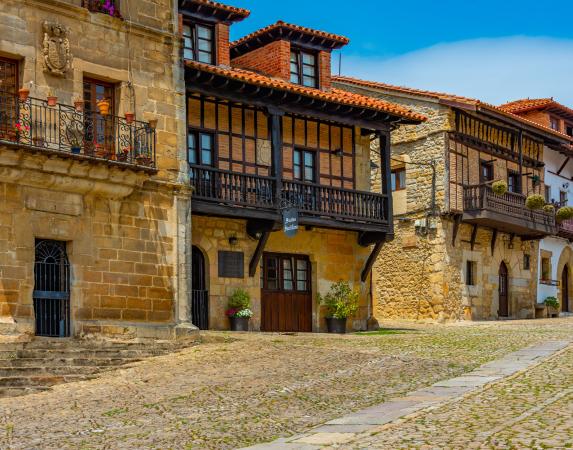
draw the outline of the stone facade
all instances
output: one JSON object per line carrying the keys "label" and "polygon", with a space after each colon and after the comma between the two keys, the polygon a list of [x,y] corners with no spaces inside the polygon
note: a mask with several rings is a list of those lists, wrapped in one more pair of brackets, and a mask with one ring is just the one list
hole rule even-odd
{"label": "stone facade", "polygon": [[[40,1],[6,0],[0,13],[3,33],[0,37],[0,56],[18,61],[20,86],[31,87],[30,96],[44,99],[49,92],[56,95],[62,104],[72,104],[75,99],[83,97],[83,81],[86,77],[112,83],[116,109],[111,113],[120,116],[130,110],[139,120],[157,119],[156,140],[156,170],[120,166],[111,162],[87,160],[0,143],[0,305],[0,319],[6,329],[33,333],[34,248],[37,238],[64,241],[71,268],[71,330],[74,335],[97,332],[143,336],[174,336],[176,327],[190,330],[187,283],[190,260],[190,190],[185,182],[187,172],[184,88],[177,14],[172,1],[125,0],[120,3],[120,18],[83,9],[81,0],[60,0]],[[43,21],[60,24],[67,29],[73,59],[70,70],[61,78],[44,71],[41,55]]]}

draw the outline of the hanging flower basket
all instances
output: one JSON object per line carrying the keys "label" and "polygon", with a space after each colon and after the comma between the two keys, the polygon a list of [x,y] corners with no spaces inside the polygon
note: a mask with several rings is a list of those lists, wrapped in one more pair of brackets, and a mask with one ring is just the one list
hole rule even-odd
{"label": "hanging flower basket", "polygon": [[555,212],[555,208],[554,205],[550,204],[547,204],[543,206],[543,211],[547,213],[553,213]]}
{"label": "hanging flower basket", "polygon": [[126,122],[129,124],[133,123],[135,119],[135,114],[132,112],[126,112],[125,115]]}
{"label": "hanging flower basket", "polygon": [[508,185],[506,181],[502,180],[499,180],[492,183],[492,191],[497,195],[504,195],[508,190]]}
{"label": "hanging flower basket", "polygon": [[99,112],[102,116],[106,116],[109,114],[110,106],[110,101],[107,99],[102,99],[97,102],[97,107]]}
{"label": "hanging flower basket", "polygon": [[556,214],[556,218],[558,222],[560,222],[571,219],[573,218],[573,207],[569,206],[566,206],[559,208]]}
{"label": "hanging flower basket", "polygon": [[545,205],[545,201],[544,197],[538,194],[532,194],[527,197],[526,200],[525,204],[528,209],[533,210],[538,210],[544,207]]}

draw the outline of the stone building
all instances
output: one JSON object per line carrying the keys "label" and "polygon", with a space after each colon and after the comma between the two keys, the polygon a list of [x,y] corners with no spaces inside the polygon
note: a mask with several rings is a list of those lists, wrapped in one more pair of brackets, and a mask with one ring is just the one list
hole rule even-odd
{"label": "stone building", "polygon": [[112,334],[171,337],[191,328],[188,301],[190,293],[190,190],[187,179],[184,87],[177,8],[170,0],[122,0],[103,3],[91,0],[3,0],[0,15],[0,289],[0,321],[2,330],[60,336],[102,332]]}
{"label": "stone building", "polygon": [[[570,153],[570,138],[563,133],[480,101],[451,95],[399,87],[345,77],[335,77],[334,86],[379,99],[398,103],[428,117],[428,121],[416,127],[399,128],[392,135],[392,182],[395,217],[394,225],[395,239],[383,248],[374,268],[376,298],[374,311],[377,318],[400,318],[441,320],[515,318],[533,318],[536,312],[539,239],[557,232],[553,213],[525,208],[526,196],[533,193],[544,194],[544,156],[547,152]],[[493,193],[492,182],[505,179],[509,190],[503,196]],[[374,185],[380,184],[380,173],[374,175]]]}
{"label": "stone building", "polygon": [[[573,247],[570,242],[573,238],[573,220],[566,220],[558,224],[557,234],[540,240],[538,261],[539,284],[537,290],[537,297],[538,309],[540,313],[545,313],[544,302],[548,297],[556,297],[560,302],[560,309],[562,313],[573,312]],[[544,165],[545,198],[547,203],[553,204],[558,208],[564,206],[573,206],[573,168],[570,160],[573,155],[573,148],[568,152],[558,152],[551,149],[546,149],[543,159]],[[551,98],[545,99],[525,99],[512,102],[501,106],[503,110],[520,116],[573,137],[573,110],[568,107],[557,102]]]}
{"label": "stone building", "polygon": [[[182,2],[188,130],[188,157],[193,195],[193,303],[194,317],[203,328],[226,329],[229,325],[225,313],[228,297],[239,287],[246,289],[252,298],[254,314],[250,327],[267,331],[317,331],[325,328],[324,316],[316,302],[316,293],[325,293],[335,281],[346,280],[360,293],[360,310],[348,326],[355,329],[365,328],[370,310],[370,270],[377,253],[392,235],[392,212],[389,180],[376,191],[370,189],[370,141],[373,135],[382,142],[382,159],[379,170],[389,172],[389,130],[398,124],[418,124],[424,117],[392,103],[336,89],[331,86],[330,63],[331,51],[347,44],[346,37],[280,22],[271,25],[233,42],[229,43],[229,25],[248,16],[247,10],[211,2],[187,0]],[[289,217],[298,216],[298,231],[290,238],[281,230],[286,211]]]}

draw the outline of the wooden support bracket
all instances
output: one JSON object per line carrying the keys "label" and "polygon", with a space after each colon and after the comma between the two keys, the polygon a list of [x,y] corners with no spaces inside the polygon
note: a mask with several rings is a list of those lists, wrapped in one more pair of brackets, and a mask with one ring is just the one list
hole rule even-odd
{"label": "wooden support bracket", "polygon": [[491,255],[493,256],[497,239],[498,233],[497,229],[494,229],[492,233],[491,246]]}
{"label": "wooden support bracket", "polygon": [[361,282],[365,282],[368,276],[371,271],[376,259],[380,252],[384,243],[382,242],[377,242],[367,260],[361,273]]}
{"label": "wooden support bracket", "polygon": [[270,236],[270,231],[266,231],[261,234],[256,249],[250,261],[249,266],[249,276],[254,277],[262,255],[267,242]]}
{"label": "wooden support bracket", "polygon": [[472,230],[472,232],[470,240],[470,245],[472,252],[474,249],[475,243],[477,235],[478,225],[476,224],[474,224]]}
{"label": "wooden support bracket", "polygon": [[462,219],[462,216],[463,215],[459,214],[454,217],[453,233],[452,238],[452,246],[455,247],[455,244],[457,236]]}

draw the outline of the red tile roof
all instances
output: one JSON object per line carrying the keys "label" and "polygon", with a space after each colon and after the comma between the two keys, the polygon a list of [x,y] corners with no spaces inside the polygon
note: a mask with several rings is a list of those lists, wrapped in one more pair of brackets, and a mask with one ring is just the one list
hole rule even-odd
{"label": "red tile roof", "polygon": [[499,106],[505,111],[510,112],[516,114],[538,109],[543,108],[552,104],[555,103],[552,98],[545,98],[541,99],[523,99],[507,103]]}
{"label": "red tile roof", "polygon": [[476,99],[450,94],[425,90],[392,85],[380,82],[365,80],[344,76],[333,76],[331,81],[336,82],[350,84],[362,87],[378,89],[391,91],[409,95],[431,98],[442,101],[457,103],[473,106],[483,109],[492,111],[523,123],[527,125],[532,126],[550,134],[563,138],[564,137],[571,141],[570,137],[560,132],[532,121],[499,107]]}
{"label": "red tile roof", "polygon": [[244,19],[250,15],[250,11],[246,9],[242,8],[235,7],[221,3],[210,0],[192,0],[193,3],[207,5],[217,9],[230,12],[243,17]]}
{"label": "red tile roof", "polygon": [[343,36],[309,28],[287,23],[282,21],[278,21],[275,23],[265,27],[247,35],[231,43],[231,48],[238,46],[246,42],[257,38],[274,30],[281,28],[289,30],[296,31],[322,38],[334,41],[341,46],[349,43],[349,39]]}
{"label": "red tile roof", "polygon": [[223,76],[227,78],[245,82],[256,86],[267,87],[303,95],[312,98],[343,105],[359,107],[389,114],[416,122],[422,122],[427,120],[425,116],[393,103],[339,89],[332,89],[328,91],[303,86],[243,69],[216,66],[200,63],[195,61],[187,60],[185,63],[188,67],[200,69],[201,71],[215,74]]}

